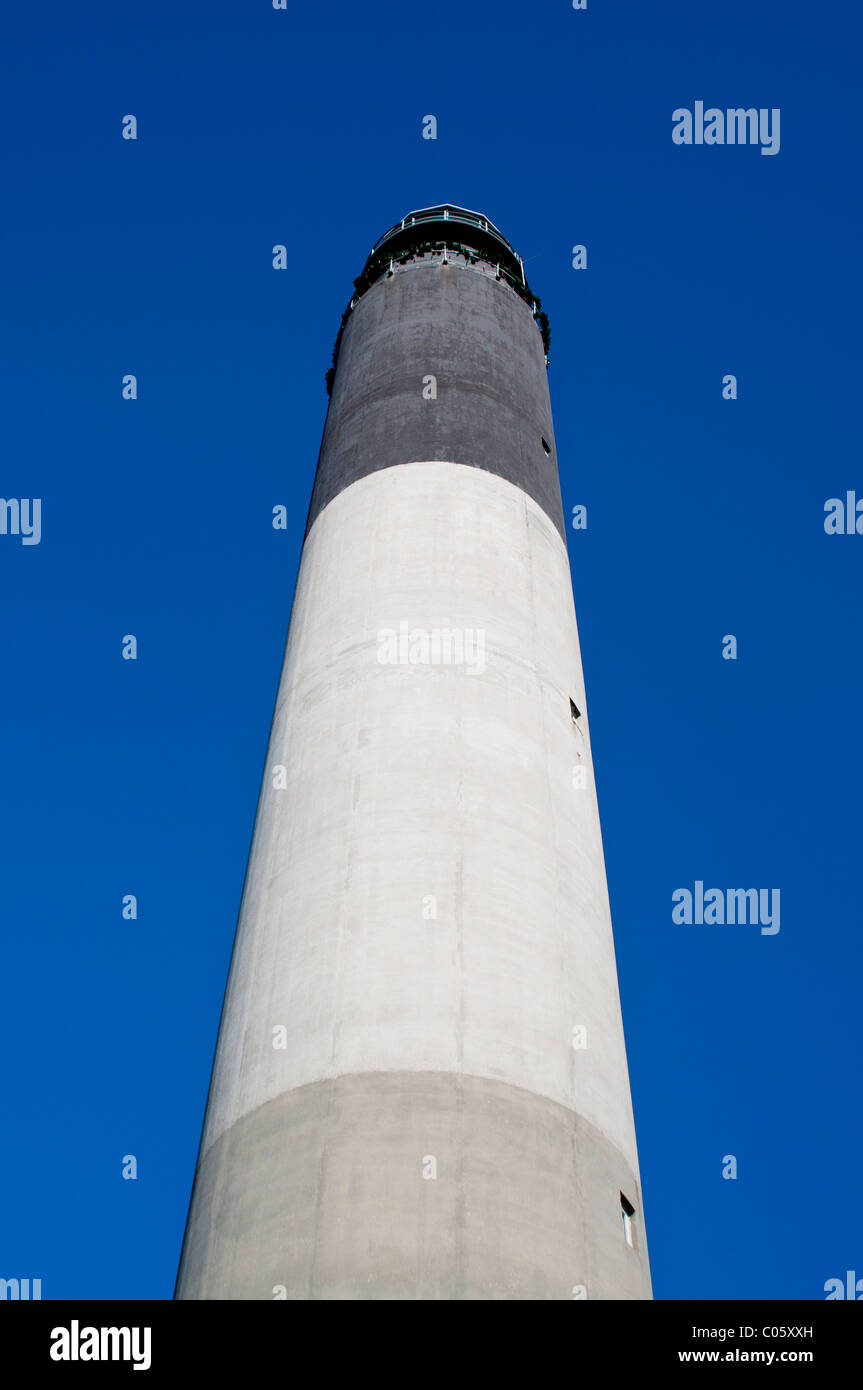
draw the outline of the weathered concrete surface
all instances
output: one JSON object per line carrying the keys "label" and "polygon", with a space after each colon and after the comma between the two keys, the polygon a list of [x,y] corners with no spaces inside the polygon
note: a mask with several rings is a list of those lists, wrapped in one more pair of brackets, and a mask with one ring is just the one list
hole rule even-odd
{"label": "weathered concrete surface", "polygon": [[[448,460],[493,472],[520,487],[538,502],[563,536],[564,525],[542,338],[528,306],[503,282],[456,262],[411,265],[378,282],[358,301],[346,325],[321,448],[308,525],[341,490],[369,472],[420,460]],[[437,401],[423,400],[421,383],[428,374],[437,378]],[[552,451],[548,456],[542,446],[543,436]]]}
{"label": "weathered concrete surface", "polygon": [[[453,1073],[373,1073],[335,1078],[285,1093],[240,1120],[210,1148],[198,1173],[195,1193],[198,1215],[180,1274],[183,1299],[272,1299],[279,1288],[289,1300],[570,1300],[576,1284],[589,1288],[591,1298],[642,1299],[651,1297],[646,1262],[622,1240],[617,1189],[639,1196],[634,1176],[616,1151],[588,1122],[568,1108],[499,1082]],[[421,1177],[431,1158],[437,1165],[437,1178]]]}
{"label": "weathered concrete surface", "polygon": [[[304,548],[225,1005],[177,1297],[269,1298],[280,1283],[296,1298],[566,1298],[582,1283],[589,1297],[650,1297],[634,1134],[583,681],[566,547],[543,506],[499,473],[470,465],[426,460],[368,472],[339,491],[315,519]],[[414,629],[470,629],[484,634],[484,666],[380,664],[379,634],[405,621]],[[634,1202],[637,1252],[624,1244],[619,1192]],[[438,1158],[437,1180],[422,1178],[422,1155]],[[587,788],[573,789],[573,768],[587,767]],[[575,1026],[586,1028],[586,1049],[571,1046]],[[284,1027],[285,1049],[273,1048],[273,1029]],[[284,790],[272,786],[275,767],[284,767]],[[573,727],[569,699],[583,712]]]}

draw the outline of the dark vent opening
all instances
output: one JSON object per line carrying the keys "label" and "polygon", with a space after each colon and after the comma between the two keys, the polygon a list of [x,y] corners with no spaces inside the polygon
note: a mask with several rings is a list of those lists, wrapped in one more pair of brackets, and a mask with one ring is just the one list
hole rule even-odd
{"label": "dark vent opening", "polygon": [[625,1240],[627,1245],[635,1250],[635,1241],[633,1219],[635,1212],[635,1208],[622,1192],[620,1192],[620,1206]]}

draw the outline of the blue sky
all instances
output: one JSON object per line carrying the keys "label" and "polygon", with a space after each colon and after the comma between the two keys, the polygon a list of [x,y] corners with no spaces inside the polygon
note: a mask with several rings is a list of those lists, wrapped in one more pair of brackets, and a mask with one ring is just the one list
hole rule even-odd
{"label": "blue sky", "polygon": [[[6,1060],[0,1103],[0,1276],[42,1277],[45,1298],[171,1297],[282,650],[327,398],[323,382],[340,316],[372,242],[409,209],[446,200],[484,211],[517,247],[551,320],[551,389],[565,509],[587,505],[588,530],[569,532],[638,1135],[652,1271],[657,1298],[822,1298],[825,1279],[863,1268],[859,1070],[861,691],[860,583],[863,537],[824,534],[824,501],[863,487],[858,431],[860,348],[859,13],[839,2],[591,0],[583,13],[564,0],[481,10],[339,3],[274,11],[270,1],[68,5],[8,7],[2,61],[5,301],[1,495],[42,498],[41,544],[0,535],[2,962],[0,993]],[[673,144],[671,111],[696,102],[781,109],[781,151]],[[673,924],[671,893],[698,880],[709,886],[781,888],[781,931]],[[139,661],[120,660],[123,634],[138,635]],[[272,270],[273,244],[289,247],[291,270]],[[120,399],[124,374],[138,376],[139,400]],[[124,893],[139,897],[138,921],[121,919]],[[138,1157],[138,1181],[121,1180],[122,1156]],[[588,270],[571,269],[573,244],[588,246]],[[722,636],[737,635],[738,660],[721,659]],[[438,116],[438,140],[420,139],[425,114]],[[738,376],[739,399],[722,400],[724,374]],[[120,139],[126,113],[139,121],[137,142]],[[271,529],[275,504],[288,506],[288,530]],[[737,1181],[720,1177],[725,1154],[738,1158]]]}

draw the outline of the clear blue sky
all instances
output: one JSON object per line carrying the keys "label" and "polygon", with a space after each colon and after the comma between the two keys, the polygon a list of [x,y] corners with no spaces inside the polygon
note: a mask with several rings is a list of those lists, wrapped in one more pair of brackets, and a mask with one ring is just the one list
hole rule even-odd
{"label": "clear blue sky", "polygon": [[[2,48],[5,334],[0,494],[43,499],[41,544],[0,535],[2,694],[2,1090],[0,1276],[42,1277],[45,1297],[170,1298],[326,399],[324,378],[340,316],[371,243],[410,208],[447,200],[485,211],[521,252],[552,323],[550,383],[566,508],[588,505],[588,531],[570,536],[656,1297],[824,1298],[824,1280],[862,1267],[860,1082],[861,537],[824,534],[824,500],[863,486],[860,450],[860,12],[850,4],[796,0],[592,0],[581,14],[566,0],[476,8],[334,3],[273,10],[271,2],[19,4],[7,6]],[[781,932],[673,924],[671,894],[702,879],[707,886],[781,888]],[[701,99],[708,105],[781,108],[781,149],[675,146],[670,114]],[[138,663],[120,660],[124,633],[139,638]],[[290,248],[290,271],[271,269],[273,244]],[[139,400],[121,400],[123,374],[138,375]],[[121,920],[124,893],[139,896],[138,921]],[[571,269],[572,244],[588,245],[588,270]],[[739,400],[722,401],[724,374],[739,377]],[[720,657],[725,633],[739,638],[737,662]],[[138,1181],[121,1180],[121,1158],[137,1156]],[[121,118],[138,118],[139,140],[121,140]],[[427,113],[440,122],[436,143],[419,137]],[[289,530],[271,529],[276,503],[288,506]],[[721,1179],[723,1155],[738,1157],[738,1180]]]}

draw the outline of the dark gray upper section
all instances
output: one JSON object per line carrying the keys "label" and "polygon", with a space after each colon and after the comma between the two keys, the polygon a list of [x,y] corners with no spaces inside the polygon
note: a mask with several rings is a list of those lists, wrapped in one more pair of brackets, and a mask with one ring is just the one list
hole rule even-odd
{"label": "dark gray upper section", "polygon": [[[424,258],[377,281],[356,303],[343,332],[306,530],[332,498],[361,477],[384,468],[417,461],[448,461],[480,468],[503,477],[529,494],[565,535],[542,337],[529,307],[507,284],[479,267]],[[423,378],[435,377],[437,399],[423,399]]]}
{"label": "dark gray upper section", "polygon": [[404,248],[410,249],[425,240],[443,240],[448,246],[464,242],[493,265],[502,266],[520,282],[524,284],[524,274],[522,262],[510,244],[490,221],[481,214],[452,204],[444,204],[417,210],[408,214],[392,227],[374,244],[363,274],[371,273],[371,279],[378,278],[373,268],[388,256],[392,257]]}

